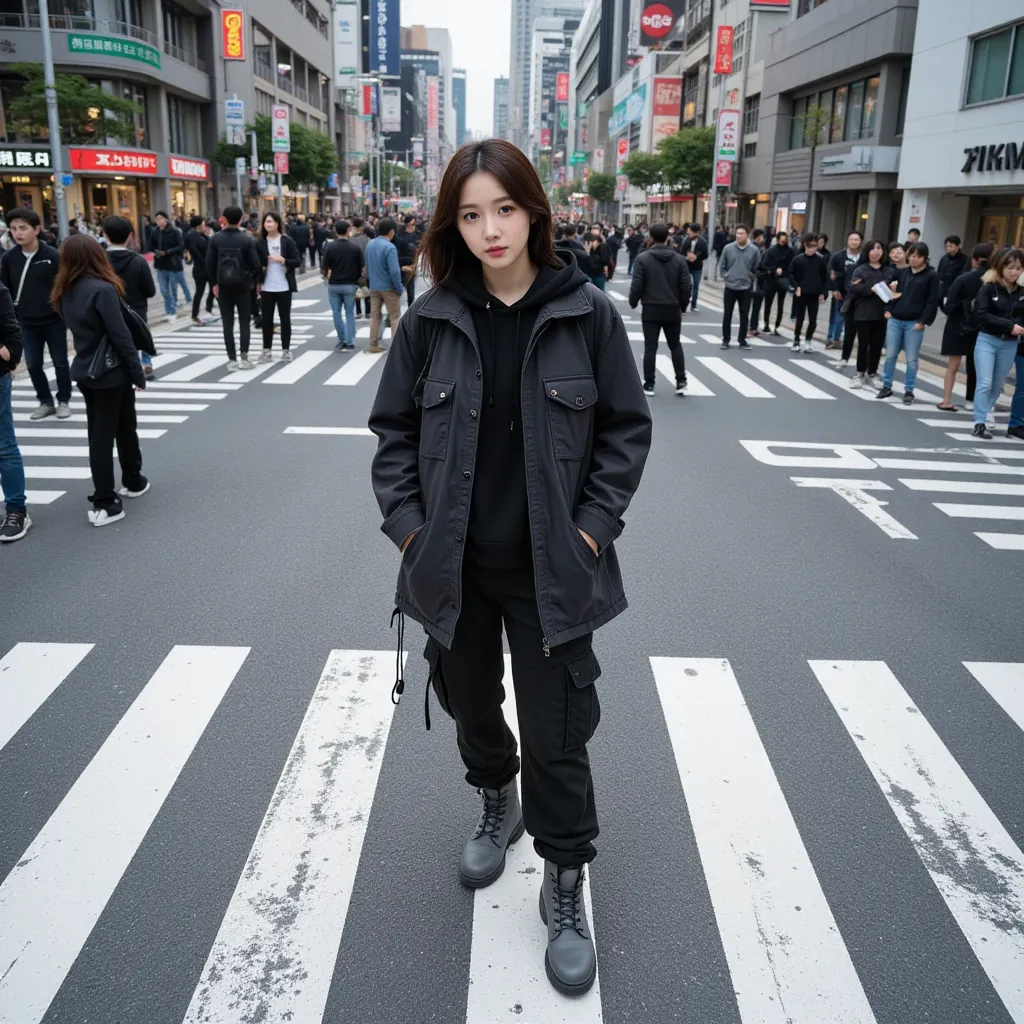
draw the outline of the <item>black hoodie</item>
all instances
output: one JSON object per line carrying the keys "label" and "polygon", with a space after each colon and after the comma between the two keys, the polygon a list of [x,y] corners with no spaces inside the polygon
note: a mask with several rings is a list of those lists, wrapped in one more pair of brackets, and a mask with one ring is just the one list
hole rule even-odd
{"label": "black hoodie", "polygon": [[156,295],[156,286],[147,261],[140,255],[125,248],[107,248],[107,254],[115,272],[122,281],[125,287],[124,302],[143,318],[147,320],[148,300]]}
{"label": "black hoodie", "polygon": [[465,548],[465,556],[481,567],[502,568],[531,565],[531,544],[527,503],[526,474],[521,415],[521,380],[526,349],[541,307],[554,296],[565,294],[590,280],[577,266],[572,256],[563,250],[560,254],[564,265],[559,269],[543,266],[523,298],[508,307],[487,291],[478,262],[466,267],[454,278],[443,285],[469,305],[480,350],[484,387],[479,430],[476,469]]}

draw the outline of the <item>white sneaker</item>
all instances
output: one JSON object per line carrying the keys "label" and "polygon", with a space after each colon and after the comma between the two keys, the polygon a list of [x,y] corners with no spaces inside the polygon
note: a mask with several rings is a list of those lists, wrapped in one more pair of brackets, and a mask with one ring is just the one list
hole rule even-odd
{"label": "white sneaker", "polygon": [[795,352],[799,352],[801,347],[798,340],[794,340],[790,347],[791,351]]}
{"label": "white sneaker", "polygon": [[172,323],[176,322],[176,313],[174,314],[167,314],[165,317],[165,323]]}
{"label": "white sneaker", "polygon": [[292,353],[290,349],[282,351],[282,361],[286,363],[292,361]]}
{"label": "white sneaker", "polygon": [[974,405],[974,401],[965,401],[964,406],[965,411],[973,411]]}
{"label": "white sneaker", "polygon": [[861,373],[857,373],[851,380],[849,386],[852,389],[858,389],[864,387],[866,380],[865,374]]}
{"label": "white sneaker", "polygon": [[239,365],[237,360],[232,360],[226,363],[226,369],[231,372],[237,371],[239,369]]}
{"label": "white sneaker", "polygon": [[142,496],[150,490],[150,482],[147,480],[144,486],[141,490],[134,492],[123,486],[119,489],[118,493],[120,496],[134,499]]}
{"label": "white sneaker", "polygon": [[247,357],[243,356],[238,361],[238,370],[249,370],[253,368],[253,364],[249,361]]}
{"label": "white sneaker", "polygon": [[645,386],[643,388],[645,396],[650,397],[654,397],[655,393],[654,387],[649,387]]}
{"label": "white sneaker", "polygon": [[262,363],[268,363],[272,361],[272,351],[269,349],[263,349],[259,361]]}
{"label": "white sneaker", "polygon": [[845,374],[845,372],[849,367],[849,360],[840,360],[835,366],[836,370],[841,374]]}
{"label": "white sneaker", "polygon": [[865,385],[877,390],[881,387],[877,374],[867,374],[865,380]]}
{"label": "white sneaker", "polygon": [[89,521],[95,527],[103,527],[126,517],[123,508],[112,514],[106,509],[93,509],[88,512]]}
{"label": "white sneaker", "polygon": [[40,404],[38,408],[31,413],[29,417],[30,421],[37,421],[56,414],[56,409],[54,405]]}
{"label": "white sneaker", "polygon": [[56,416],[59,419],[69,419],[72,414],[68,403],[64,402],[58,402]]}
{"label": "white sneaker", "polygon": [[809,354],[814,352],[814,348],[812,342],[805,342],[803,349],[803,353]]}
{"label": "white sneaker", "polygon": [[688,384],[684,382],[676,385],[675,394],[679,396],[685,396]]}

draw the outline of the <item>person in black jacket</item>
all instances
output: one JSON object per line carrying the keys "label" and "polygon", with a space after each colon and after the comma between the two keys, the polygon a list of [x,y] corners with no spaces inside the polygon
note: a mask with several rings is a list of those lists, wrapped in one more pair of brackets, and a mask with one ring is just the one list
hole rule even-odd
{"label": "person in black jacket", "polygon": [[[252,284],[261,273],[261,266],[255,243],[251,236],[239,227],[243,214],[241,207],[229,206],[223,212],[225,227],[210,239],[206,260],[207,277],[213,284],[213,290],[220,308],[225,346],[228,357],[227,370],[252,369],[249,359]],[[234,321],[236,310],[239,318],[240,358],[236,359],[234,335]]]}
{"label": "person in black jacket", "polygon": [[305,273],[307,254],[311,245],[310,238],[310,228],[302,214],[298,214],[294,223],[288,227],[287,232],[295,244],[300,256],[300,272]]}
{"label": "person in black jacket", "polygon": [[4,516],[0,528],[0,543],[13,542],[23,538],[32,524],[27,508],[24,466],[14,427],[12,402],[13,392],[11,375],[21,359],[22,351],[21,333],[10,291],[0,282],[0,486],[5,502]]}
{"label": "person in black jacket", "polygon": [[[335,351],[351,351],[355,349],[356,322],[356,294],[358,283],[366,274],[365,261],[365,246],[360,247],[350,238],[350,223],[342,218],[335,222],[336,239],[325,248],[321,261],[321,274],[327,281],[328,296],[338,340]],[[345,325],[342,321],[342,307],[345,314]]]}
{"label": "person in black jacket", "polygon": [[[651,419],[624,326],[611,300],[552,249],[551,210],[536,171],[526,156],[505,139],[464,144],[446,165],[432,222],[421,243],[421,256],[435,285],[400,319],[368,422],[379,441],[372,465],[372,485],[384,518],[382,529],[402,555],[395,609],[425,625],[430,686],[456,725],[467,780],[484,799],[478,826],[464,847],[458,874],[471,889],[491,885],[503,872],[506,849],[528,830],[544,863],[540,898],[548,938],[545,966],[551,984],[564,993],[582,994],[596,978],[596,958],[584,901],[584,868],[594,857],[598,825],[587,745],[601,718],[592,633],[627,607],[614,543],[640,480],[651,442]],[[523,768],[523,807],[516,786],[521,754],[502,713],[502,625],[511,649]]]}
{"label": "person in black jacket", "polygon": [[275,307],[280,320],[282,359],[286,362],[291,361],[290,341],[292,332],[291,315],[291,294],[297,290],[295,272],[301,261],[297,247],[293,240],[282,232],[282,220],[276,212],[268,211],[264,217],[259,239],[256,244],[261,267],[258,289],[260,299],[263,342],[262,362],[271,362]]}
{"label": "person in black jacket", "polygon": [[606,243],[609,253],[608,276],[608,280],[612,280],[617,264],[618,253],[622,245],[623,239],[620,229],[617,225],[612,227],[607,236]]}
{"label": "person in black jacket", "polygon": [[958,407],[953,403],[953,389],[962,360],[965,356],[967,376],[965,399],[968,409],[972,408],[976,389],[976,374],[974,360],[974,352],[978,334],[978,326],[972,310],[973,303],[981,287],[994,247],[991,243],[982,243],[974,247],[971,254],[972,268],[955,279],[946,296],[945,305],[946,320],[943,331],[941,351],[948,359],[944,380],[944,395],[937,408],[944,411],[957,411]]}
{"label": "person in black jacket", "polygon": [[632,274],[635,263],[636,256],[643,246],[644,242],[644,238],[639,229],[631,227],[627,227],[624,243],[628,254],[628,263],[627,274]]}
{"label": "person in black jacket", "polygon": [[[85,401],[88,430],[90,467],[94,486],[88,520],[97,528],[124,518],[122,497],[139,498],[149,490],[149,482],[142,472],[142,455],[138,436],[134,391],[146,389],[146,380],[132,337],[123,318],[120,301],[125,291],[101,245],[88,234],[81,233],[63,242],[61,267],[53,286],[52,299],[72,333],[76,354],[70,371]],[[115,441],[122,472],[122,488],[115,492],[112,451]]]}
{"label": "person in black jacket", "polygon": [[634,309],[642,302],[642,324],[645,342],[643,380],[644,393],[651,398],[655,393],[656,356],[660,334],[663,329],[671,355],[676,382],[676,394],[684,397],[687,384],[685,360],[680,337],[681,315],[689,303],[692,287],[691,275],[686,259],[667,244],[668,231],[666,225],[658,223],[650,226],[651,245],[638,256],[630,282],[629,305]]}
{"label": "person in black jacket", "polygon": [[789,285],[789,269],[795,253],[790,245],[787,232],[781,231],[776,235],[775,244],[770,246],[764,254],[760,268],[763,273],[761,280],[764,299],[764,332],[769,334],[773,300],[777,297],[778,303],[773,334],[779,336],[785,298]]}
{"label": "person in black jacket", "polygon": [[[110,262],[125,288],[124,301],[143,321],[148,322],[148,302],[156,293],[156,286],[147,261],[142,256],[125,247],[135,230],[131,221],[124,217],[112,216],[102,221],[102,231],[107,240],[106,251]],[[151,355],[140,351],[139,355],[147,380],[154,379]]]}
{"label": "person in black jacket", "polygon": [[906,358],[903,404],[913,404],[919,354],[926,327],[933,323],[938,312],[939,286],[937,273],[928,264],[929,250],[925,242],[912,243],[907,252],[909,267],[900,272],[892,289],[893,301],[887,304],[886,359],[883,372],[883,386],[875,397],[883,400],[891,396],[897,357],[902,349]]}
{"label": "person in black jacket", "polygon": [[315,254],[315,260],[318,264],[322,264],[322,254],[325,247],[330,241],[332,236],[326,220],[323,216],[318,216],[313,227],[313,244],[314,248],[311,254],[311,259]]}
{"label": "person in black jacket", "polygon": [[852,352],[856,334],[855,324],[849,311],[843,314],[843,307],[849,294],[849,287],[853,271],[861,262],[863,237],[860,231],[854,230],[848,233],[846,248],[832,254],[828,264],[832,300],[830,314],[830,327],[827,348],[842,348],[841,370],[847,366]]}
{"label": "person in black jacket", "polygon": [[188,304],[193,300],[186,283],[183,270],[184,242],[182,232],[170,222],[165,212],[157,211],[155,218],[155,225],[151,228],[148,241],[149,247],[154,252],[154,267],[157,273],[157,282],[164,301],[165,313],[168,322],[173,322],[177,315],[177,289],[179,284]]}
{"label": "person in black jacket", "polygon": [[[211,231],[205,219],[199,216],[190,217],[190,227],[184,238],[185,251],[190,255],[194,285],[194,292],[192,308],[192,322],[200,327],[203,323],[199,316],[203,297],[209,283],[206,273],[206,257]],[[215,298],[211,285],[206,301],[206,314],[212,315]]]}
{"label": "person in black jacket", "polygon": [[965,252],[961,248],[961,238],[954,234],[946,237],[944,245],[945,253],[939,260],[937,271],[939,279],[940,291],[940,309],[945,313],[947,296],[954,280],[969,269],[970,260]]}
{"label": "person in black jacket", "polygon": [[817,252],[818,236],[808,232],[802,239],[803,251],[792,259],[789,270],[795,285],[794,302],[795,321],[794,336],[791,348],[795,351],[800,351],[800,337],[805,311],[808,319],[803,352],[808,353],[813,351],[812,338],[817,325],[817,319],[820,300],[828,291],[828,268],[826,262]]}
{"label": "person in black jacket", "polygon": [[877,387],[877,372],[886,333],[885,302],[873,289],[879,284],[889,285],[896,275],[888,264],[885,244],[878,240],[871,240],[865,247],[865,261],[855,268],[848,286],[852,319],[855,324],[858,338],[856,373],[849,384],[851,388],[858,389],[867,385]]}
{"label": "person in black jacket", "polygon": [[415,300],[415,271],[416,253],[420,240],[416,232],[416,217],[411,214],[405,214],[402,231],[397,231],[393,241],[398,251],[399,268],[405,283],[405,287],[408,306]]}
{"label": "person in black jacket", "polygon": [[[700,224],[690,223],[685,226],[685,238],[681,239],[679,251],[686,261],[691,280],[690,307],[693,312],[697,312],[699,288],[703,273],[704,264],[708,257],[708,247],[701,234]],[[753,322],[757,324],[756,313]]]}
{"label": "person in black jacket", "polygon": [[594,285],[604,291],[606,287],[607,274],[610,257],[610,252],[606,244],[603,240],[599,229],[595,228],[583,239],[584,249],[584,256],[577,259],[578,265],[587,274]]}

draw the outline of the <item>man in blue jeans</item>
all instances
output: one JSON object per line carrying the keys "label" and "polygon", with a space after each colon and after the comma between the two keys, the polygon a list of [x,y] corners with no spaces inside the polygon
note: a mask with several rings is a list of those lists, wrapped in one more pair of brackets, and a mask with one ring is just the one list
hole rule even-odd
{"label": "man in blue jeans", "polygon": [[[708,257],[708,251],[707,244],[701,236],[701,227],[696,222],[686,225],[686,238],[682,241],[679,250],[687,261],[692,283],[692,290],[690,300],[690,307],[693,312],[698,312],[698,296],[704,263]],[[754,323],[758,322],[755,317]]]}
{"label": "man in blue jeans", "polygon": [[16,541],[24,537],[31,525],[26,506],[24,466],[14,430],[12,407],[12,389],[11,374],[22,356],[21,335],[10,292],[0,283],[0,485],[5,501],[5,512],[0,529],[0,543]]}
{"label": "man in blue jeans", "polygon": [[[355,350],[355,297],[358,281],[365,271],[364,251],[350,239],[350,226],[348,221],[339,218],[334,225],[336,237],[321,253],[321,273],[328,283],[328,295],[338,340],[335,351]],[[341,306],[344,305],[346,325],[342,325]]]}
{"label": "man in blue jeans", "polygon": [[149,245],[154,255],[154,268],[157,274],[157,282],[164,302],[165,314],[168,322],[174,322],[177,314],[177,287],[181,286],[186,303],[191,303],[192,297],[185,280],[183,269],[184,240],[181,231],[172,224],[164,211],[158,211],[155,217],[156,224],[150,232]]}

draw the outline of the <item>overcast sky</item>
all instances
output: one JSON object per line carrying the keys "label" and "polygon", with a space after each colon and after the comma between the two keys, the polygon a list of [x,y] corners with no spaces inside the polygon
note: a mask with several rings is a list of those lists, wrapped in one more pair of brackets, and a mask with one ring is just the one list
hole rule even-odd
{"label": "overcast sky", "polygon": [[448,29],[452,42],[453,66],[465,68],[467,73],[467,131],[472,132],[482,131],[489,135],[493,127],[493,78],[509,75],[510,22],[511,0],[401,0],[401,21],[404,26],[416,24]]}

